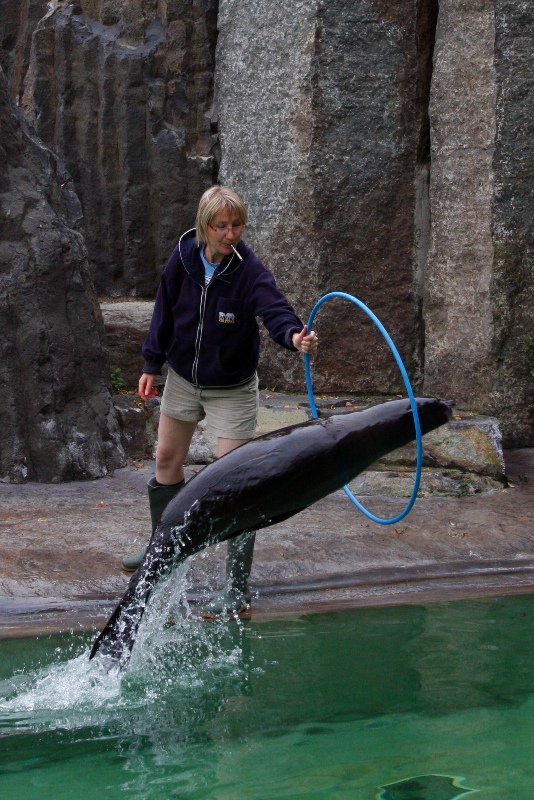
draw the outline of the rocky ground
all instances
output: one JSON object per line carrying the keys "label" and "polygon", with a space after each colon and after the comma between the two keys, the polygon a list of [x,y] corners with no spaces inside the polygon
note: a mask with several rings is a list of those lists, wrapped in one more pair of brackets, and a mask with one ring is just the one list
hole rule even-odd
{"label": "rocky ground", "polygon": [[[253,614],[292,613],[360,605],[410,603],[472,595],[531,591],[534,584],[534,448],[504,452],[506,482],[489,479],[485,492],[477,485],[467,494],[446,495],[442,490],[424,491],[408,516],[397,525],[385,526],[370,521],[353,507],[341,490],[291,519],[258,533],[251,583],[255,592]],[[0,636],[101,625],[126,586],[129,577],[120,570],[121,557],[147,539],[149,522],[145,485],[156,469],[153,459],[130,460],[128,466],[101,480],[58,484],[0,484]],[[189,574],[189,599],[199,603],[222,579],[225,545],[194,558]],[[395,470],[390,468],[371,471],[362,479],[375,484],[363,501],[376,515],[394,516],[404,507],[406,499],[387,495],[380,473],[411,481],[410,467]],[[306,417],[303,399],[262,393],[262,427],[287,424]],[[447,470],[425,469],[426,474],[446,476]],[[203,466],[191,464],[187,469],[189,477]]]}

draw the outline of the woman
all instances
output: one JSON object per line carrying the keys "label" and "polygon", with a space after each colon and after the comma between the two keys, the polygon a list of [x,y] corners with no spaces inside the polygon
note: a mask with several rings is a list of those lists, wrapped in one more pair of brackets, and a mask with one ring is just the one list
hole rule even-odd
{"label": "woman", "polygon": [[[142,350],[145,362],[139,384],[139,394],[144,401],[155,395],[154,380],[167,360],[168,374],[162,398],[156,458],[156,477],[147,483],[153,531],[166,506],[184,485],[184,464],[195,428],[204,417],[217,438],[218,458],[253,437],[259,408],[257,369],[260,339],[256,317],[260,317],[273,340],[289,350],[313,354],[319,341],[314,332],[309,333],[277,286],[273,275],[240,239],[247,222],[247,212],[242,200],[234,191],[222,186],[214,186],[205,192],[199,203],[195,228],[184,233],[163,271],[148,336]],[[255,534],[250,533],[229,541],[225,585],[222,591],[204,610],[204,616],[211,617],[225,614],[250,616],[248,581],[251,568]],[[143,550],[122,560],[126,571],[136,570],[145,556]]]}

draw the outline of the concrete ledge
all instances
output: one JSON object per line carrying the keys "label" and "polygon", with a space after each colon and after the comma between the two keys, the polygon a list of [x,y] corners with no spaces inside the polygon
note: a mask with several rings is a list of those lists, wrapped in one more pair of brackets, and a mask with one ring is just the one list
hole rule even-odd
{"label": "concrete ledge", "polygon": [[[518,559],[512,560],[480,561],[474,564],[461,561],[363,569],[357,572],[300,578],[272,583],[257,583],[252,585],[254,618],[259,619],[280,614],[291,615],[314,613],[369,606],[423,603],[480,596],[530,593],[534,591],[534,558]],[[119,598],[89,598],[84,600],[65,598],[0,598],[0,637],[29,636],[64,632],[71,630],[97,630],[104,626]],[[186,593],[188,603],[199,610],[212,592],[211,587],[198,587]]]}
{"label": "concrete ledge", "polygon": [[[417,603],[493,594],[534,592],[534,448],[505,452],[508,486],[497,491],[460,496],[432,496],[419,498],[403,522],[388,527],[371,522],[351,505],[342,491],[335,492],[289,520],[258,532],[250,584],[258,594],[253,601],[254,618],[277,614],[299,614],[370,605]],[[104,479],[55,485],[34,484],[0,485],[0,636],[100,628],[127,586],[128,576],[120,570],[121,557],[147,542],[150,523],[145,484],[154,473],[154,461],[134,462]],[[187,595],[197,603],[220,587],[224,574],[225,545],[205,550],[193,559],[187,577]],[[365,506],[380,516],[391,516],[403,509],[405,501],[393,496],[377,495],[364,498]],[[188,480],[199,467],[189,466],[186,471]]]}

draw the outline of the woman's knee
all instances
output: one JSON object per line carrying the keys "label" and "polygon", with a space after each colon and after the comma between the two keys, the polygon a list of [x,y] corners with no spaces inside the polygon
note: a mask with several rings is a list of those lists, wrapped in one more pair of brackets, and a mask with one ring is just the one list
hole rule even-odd
{"label": "woman's knee", "polygon": [[156,467],[159,469],[168,469],[173,468],[178,469],[182,467],[185,460],[185,456],[182,452],[165,445],[160,442],[158,442],[156,453]]}
{"label": "woman's knee", "polygon": [[156,454],[156,464],[158,468],[169,468],[180,469],[185,462],[196,423],[187,422],[166,417],[162,415],[160,422],[158,433],[158,444]]}

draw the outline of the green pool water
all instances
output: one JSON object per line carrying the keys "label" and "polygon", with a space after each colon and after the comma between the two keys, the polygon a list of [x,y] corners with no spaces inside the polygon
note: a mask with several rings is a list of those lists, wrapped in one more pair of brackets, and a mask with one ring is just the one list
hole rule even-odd
{"label": "green pool water", "polygon": [[534,796],[534,595],[413,606],[380,608],[215,626],[187,616],[170,625],[151,625],[140,639],[129,670],[123,677],[106,674],[86,658],[92,635],[68,635],[0,641],[0,797],[4,800],[60,800],[64,798],[149,800],[174,798],[232,800],[339,798],[345,800],[451,800],[475,792],[478,800],[532,800]]}

